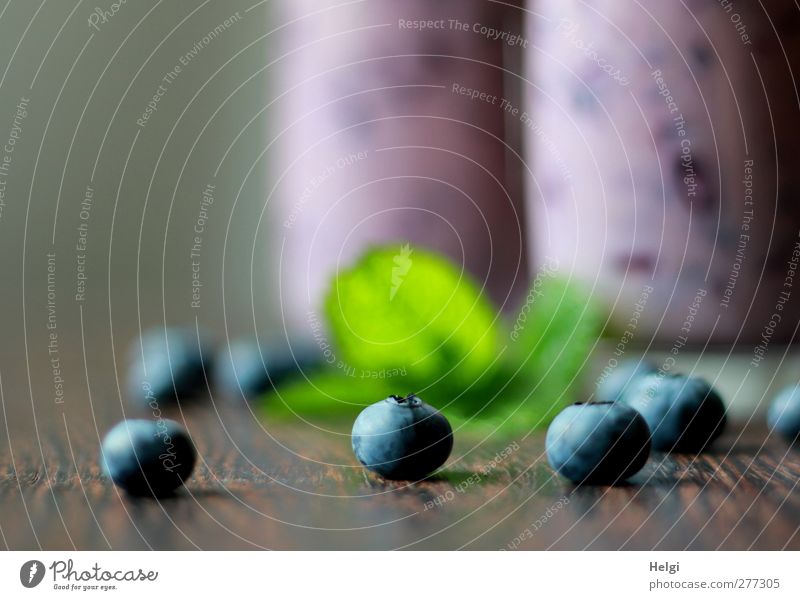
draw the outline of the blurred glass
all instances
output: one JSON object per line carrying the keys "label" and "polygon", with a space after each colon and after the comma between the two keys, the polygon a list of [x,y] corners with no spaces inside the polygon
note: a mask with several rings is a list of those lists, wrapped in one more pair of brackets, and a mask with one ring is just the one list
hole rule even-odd
{"label": "blurred glass", "polygon": [[799,224],[797,196],[800,175],[794,165],[798,152],[798,97],[794,77],[800,46],[798,13],[794,2],[696,2],[688,3],[537,0],[526,30],[537,46],[527,54],[527,100],[532,119],[526,126],[526,150],[536,178],[527,190],[534,268],[547,257],[558,259],[562,270],[583,279],[613,310],[615,326],[623,329],[635,316],[642,343],[652,336],[669,343],[684,338],[687,343],[746,341],[751,348],[766,335],[772,341],[789,339],[800,316],[800,302],[785,302],[793,290]]}
{"label": "blurred glass", "polygon": [[[275,84],[281,93],[275,105],[273,182],[270,200],[276,206],[272,251],[281,264],[282,318],[292,327],[308,330],[308,310],[316,310],[335,270],[348,265],[370,245],[396,243],[399,256],[403,245],[409,242],[412,262],[415,244],[442,252],[473,275],[501,308],[508,305],[510,296],[527,285],[520,194],[507,174],[522,167],[507,145],[504,112],[499,106],[504,86],[503,62],[510,36],[495,39],[492,32],[507,32],[509,7],[484,1],[398,2],[380,0],[348,5],[332,2],[293,1],[278,4],[276,21],[288,25],[279,34],[282,55]],[[511,24],[519,32],[521,20],[516,12]]]}

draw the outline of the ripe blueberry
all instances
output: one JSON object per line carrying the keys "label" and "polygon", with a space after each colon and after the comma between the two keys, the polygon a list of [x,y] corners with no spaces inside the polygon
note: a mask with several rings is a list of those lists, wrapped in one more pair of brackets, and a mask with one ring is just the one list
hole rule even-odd
{"label": "ripe blueberry", "polygon": [[133,495],[158,497],[168,495],[180,486],[191,473],[196,461],[196,451],[186,430],[177,422],[165,419],[154,421],[139,419],[121,421],[107,433],[102,444],[102,465],[104,471],[116,485]]}
{"label": "ripe blueberry", "polygon": [[310,347],[299,344],[284,348],[277,346],[260,346],[255,339],[240,339],[234,341],[220,352],[215,361],[214,381],[227,396],[253,398],[269,390],[292,377],[316,368],[319,363],[319,353]]}
{"label": "ripe blueberry", "polygon": [[650,451],[650,432],[644,419],[634,410],[620,403],[600,402],[596,403],[578,403],[567,407],[555,417],[548,429],[545,442],[548,461],[555,471],[575,483],[610,485],[624,481],[639,471],[647,461]]}
{"label": "ripe blueberry", "polygon": [[453,436],[450,424],[442,414],[413,394],[406,397],[392,396],[366,408],[357,417],[352,430],[352,447],[356,457],[364,466],[387,479],[400,480],[419,480],[442,466],[448,458],[453,446]]}
{"label": "ripe blueberry", "polygon": [[596,395],[598,401],[605,402],[620,401],[625,392],[632,384],[636,380],[641,376],[656,372],[658,368],[654,363],[643,359],[641,360],[634,359],[624,361],[616,366],[600,383],[597,388]]}
{"label": "ripe blueberry", "polygon": [[702,450],[719,436],[723,430],[726,422],[725,407],[719,395],[708,382],[699,378],[680,375],[669,375],[651,374],[638,379],[627,391],[621,401],[642,414],[651,430],[653,448],[660,451],[697,453]]}
{"label": "ripe blueberry", "polygon": [[201,334],[199,341],[195,330],[186,328],[154,328],[146,333],[131,346],[128,376],[128,388],[130,395],[142,404],[146,404],[155,399],[159,401],[172,401],[198,395],[206,388],[206,373],[211,373],[213,349],[207,337]]}
{"label": "ripe blueberry", "polygon": [[771,429],[776,431],[790,443],[795,442],[800,435],[800,390],[796,384],[784,389],[777,394],[770,406],[768,410],[767,417],[768,424]]}

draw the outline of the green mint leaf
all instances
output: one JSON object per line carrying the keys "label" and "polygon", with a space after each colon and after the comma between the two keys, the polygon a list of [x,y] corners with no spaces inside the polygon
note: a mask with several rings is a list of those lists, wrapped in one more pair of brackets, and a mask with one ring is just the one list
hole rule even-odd
{"label": "green mint leaf", "polygon": [[500,351],[499,316],[470,276],[443,257],[422,248],[399,244],[376,248],[366,253],[353,267],[337,274],[325,301],[325,311],[337,351],[349,366],[377,372],[399,370],[406,374],[402,381],[416,390],[433,386],[451,391],[466,390],[493,371]]}

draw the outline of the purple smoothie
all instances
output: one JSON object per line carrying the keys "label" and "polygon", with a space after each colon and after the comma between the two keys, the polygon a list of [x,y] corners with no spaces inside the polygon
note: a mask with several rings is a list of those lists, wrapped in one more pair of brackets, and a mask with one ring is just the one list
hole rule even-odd
{"label": "purple smoothie", "polygon": [[800,289],[793,289],[794,254],[799,250],[800,207],[794,198],[800,186],[800,172],[794,165],[798,152],[798,99],[792,78],[800,53],[800,13],[791,1],[771,2],[767,14],[757,3],[703,2],[671,3],[648,0],[635,2],[540,0],[526,26],[527,36],[536,40],[536,48],[527,54],[525,106],[531,116],[526,128],[526,149],[534,174],[527,187],[533,267],[546,256],[558,259],[562,270],[585,282],[612,312],[615,325],[624,327],[647,288],[652,288],[636,329],[643,343],[653,336],[667,343],[683,335],[689,344],[741,341],[749,345],[769,329],[771,340],[788,339],[800,315]]}

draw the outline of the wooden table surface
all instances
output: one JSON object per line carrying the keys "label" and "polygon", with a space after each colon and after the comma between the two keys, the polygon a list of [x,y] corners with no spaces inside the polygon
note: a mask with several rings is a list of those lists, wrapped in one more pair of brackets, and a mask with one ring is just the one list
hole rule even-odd
{"label": "wooden table surface", "polygon": [[83,398],[67,406],[36,402],[4,385],[0,429],[0,545],[12,549],[500,549],[800,549],[800,490],[800,452],[756,429],[731,428],[710,453],[700,456],[655,456],[631,486],[575,488],[554,475],[544,459],[542,431],[517,439],[477,439],[458,431],[454,452],[442,477],[411,485],[385,482],[356,466],[349,445],[349,424],[270,424],[249,409],[216,402],[186,408],[175,417],[186,422],[202,458],[185,490],[174,497],[160,501],[126,498],[101,474],[98,464],[99,438],[119,416],[96,399]]}

